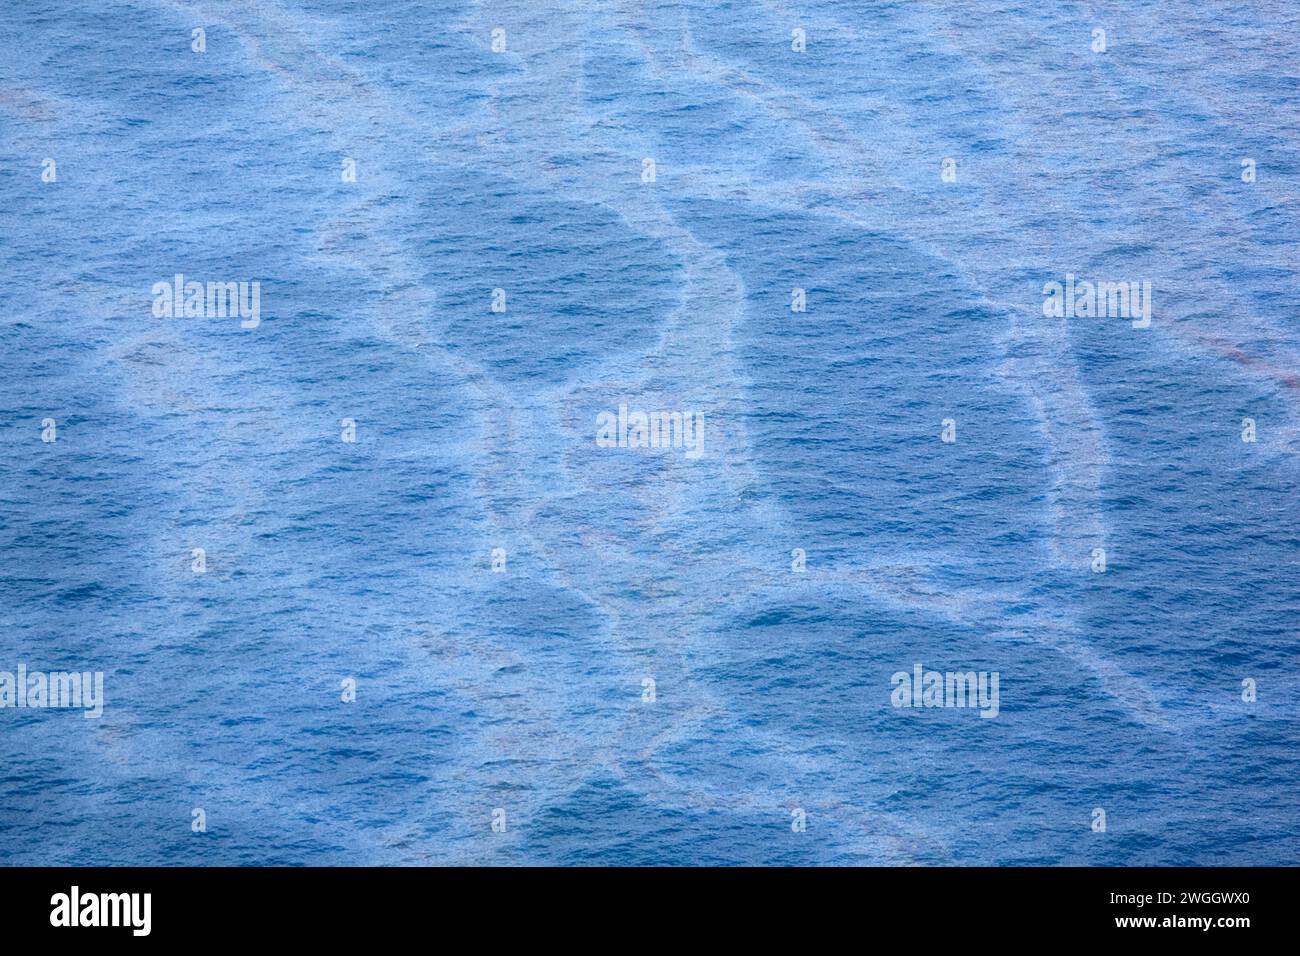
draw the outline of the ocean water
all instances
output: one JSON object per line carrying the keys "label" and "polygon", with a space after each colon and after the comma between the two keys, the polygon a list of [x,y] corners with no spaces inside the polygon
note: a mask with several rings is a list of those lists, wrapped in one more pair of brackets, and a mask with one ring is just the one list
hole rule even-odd
{"label": "ocean water", "polygon": [[[104,672],[103,716],[56,708],[0,708],[0,864],[1294,864],[1300,862],[1300,278],[1300,7],[1290,2],[480,2],[15,2],[0,22],[0,670]],[[153,286],[179,273],[200,281],[260,281],[260,319],[155,316]],[[596,416],[620,407],[702,413],[700,451],[600,447]],[[1044,316],[1045,283],[1085,280],[1150,282],[1151,319]],[[999,710],[895,706],[893,674],[925,669],[999,674]]]}

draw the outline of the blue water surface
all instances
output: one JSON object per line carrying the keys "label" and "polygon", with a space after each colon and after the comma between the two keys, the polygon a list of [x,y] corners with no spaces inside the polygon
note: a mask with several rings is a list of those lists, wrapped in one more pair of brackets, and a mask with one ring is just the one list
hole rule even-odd
{"label": "blue water surface", "polygon": [[[1292,2],[785,2],[546,2],[19,0],[0,19],[0,671],[103,671],[105,711],[0,708],[0,864],[1295,864],[1300,862],[1300,255],[1300,7]],[[1000,711],[894,707],[891,676],[919,664],[940,671],[998,672]],[[260,281],[260,325],[225,317],[155,317],[151,288],[178,273],[202,281]],[[703,413],[703,451],[598,447],[596,416],[619,407]],[[1152,283],[1152,320],[1044,317],[1043,285],[1066,278]]]}

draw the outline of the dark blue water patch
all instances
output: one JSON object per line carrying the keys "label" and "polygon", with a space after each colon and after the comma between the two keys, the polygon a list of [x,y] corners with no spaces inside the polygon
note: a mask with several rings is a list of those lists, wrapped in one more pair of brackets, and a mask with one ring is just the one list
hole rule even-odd
{"label": "dark blue water patch", "polygon": [[[752,209],[696,202],[680,205],[680,215],[707,240],[722,247],[747,288],[746,307],[739,354],[751,386],[746,428],[769,490],[806,526],[816,527],[819,546],[836,547],[867,534],[875,551],[906,550],[916,527],[926,526],[928,542],[938,550],[978,554],[1005,567],[1033,561],[1024,544],[1043,533],[1042,492],[1049,477],[1042,463],[1041,440],[1021,397],[999,377],[1005,319],[978,304],[951,269],[900,241],[840,227],[819,220],[766,211],[758,227]],[[791,311],[793,288],[807,289],[807,312]],[[956,422],[957,443],[941,441],[944,419]],[[741,242],[756,227],[769,239],[761,243]]]}
{"label": "dark blue water patch", "polygon": [[420,4],[415,23],[406,21],[414,8],[405,0],[387,0],[369,7],[375,29],[372,33],[349,29],[349,19],[353,13],[351,0],[314,4],[333,17],[340,61],[368,77],[372,84],[401,101],[419,105],[420,110],[447,117],[446,127],[464,121],[477,105],[487,105],[492,99],[484,90],[487,85],[520,74],[519,59],[510,51],[511,29],[506,32],[506,51],[500,54],[491,52],[491,29],[476,33],[453,29],[453,25],[471,20],[472,6],[463,2]]}
{"label": "dark blue water patch", "polygon": [[[477,734],[529,711],[508,702],[518,693],[544,693],[559,698],[538,712],[556,714],[556,730],[568,719],[616,720],[568,694],[568,683],[589,687],[603,680],[583,637],[592,629],[586,612],[563,595],[534,587],[525,595],[456,594],[460,622],[447,613],[450,595],[425,594],[413,609],[389,598],[371,609],[370,618],[410,614],[410,620],[360,626],[368,606],[324,596],[284,619],[269,620],[252,610],[227,609],[217,633],[203,635],[200,659],[163,665],[177,653],[172,634],[156,634],[152,652],[136,674],[110,673],[111,705],[101,725],[72,714],[46,712],[8,737],[14,757],[50,752],[51,734],[68,742],[67,729],[52,722],[64,716],[80,720],[70,753],[104,766],[105,783],[125,802],[116,812],[112,847],[98,842],[80,852],[98,852],[107,860],[141,859],[233,864],[415,862],[445,853],[445,839],[423,848],[422,827],[444,834],[462,813],[464,780],[454,771],[468,740],[478,764],[507,763],[519,754],[506,737]],[[36,841],[35,825],[21,808],[37,794],[15,787],[7,819],[17,842]],[[71,790],[65,796],[70,811],[103,822],[103,810]],[[49,862],[71,862],[73,850],[56,839],[41,842],[41,858]],[[210,833],[189,838],[190,806],[203,806],[209,815]],[[341,702],[339,679],[347,675],[357,681],[356,703]],[[161,680],[162,673],[187,673],[185,681]],[[527,731],[547,741],[547,724]],[[553,651],[538,643],[560,640]]]}
{"label": "dark blue water patch", "polygon": [[772,115],[739,88],[720,86],[711,74],[693,76],[689,69],[677,69],[680,42],[675,37],[659,35],[649,22],[633,41],[608,37],[584,59],[584,94],[586,109],[599,120],[605,135],[618,135],[625,148],[656,160],[665,176],[690,175],[693,168],[709,170],[728,166],[741,156],[749,174],[764,179],[797,180],[825,173],[825,166],[798,127]]}
{"label": "dark blue water patch", "polygon": [[[109,127],[134,120],[147,125],[160,118],[173,119],[185,113],[195,128],[211,124],[216,116],[231,116],[230,80],[244,73],[247,61],[234,35],[222,26],[206,25],[209,54],[191,51],[191,31],[197,24],[178,12],[126,2],[109,2],[96,7],[67,9],[58,4],[26,4],[0,37],[6,49],[4,77],[7,83],[38,80],[42,91],[76,101],[115,100],[124,110],[106,115]],[[153,49],[153,57],[138,55],[143,48]]]}
{"label": "dark blue water patch", "polygon": [[[1195,754],[1170,775],[1187,783],[1147,798],[1170,808],[1169,814],[1143,822],[1162,842],[1124,860],[1197,862],[1209,842],[1227,863],[1256,860],[1277,811],[1255,812],[1274,805],[1268,778],[1293,763],[1296,722],[1291,622],[1300,608],[1295,562],[1300,476],[1279,432],[1291,418],[1290,390],[1191,337],[1150,337],[1110,320],[1077,322],[1072,331],[1084,375],[1106,429],[1113,458],[1104,478],[1104,499],[1111,529],[1107,571],[1081,592],[1084,625],[1092,639],[1125,667],[1148,677],[1174,721],[1188,723],[1184,735]],[[1242,417],[1257,419],[1259,442],[1242,442]],[[1243,701],[1243,680],[1255,681],[1257,701]]]}
{"label": "dark blue water patch", "polygon": [[615,779],[599,778],[587,783],[567,799],[529,821],[527,837],[515,855],[517,861],[544,861],[544,865],[604,865],[659,866],[672,865],[685,854],[708,866],[761,865],[815,865],[828,861],[828,842],[825,832],[818,833],[815,814],[813,834],[793,832],[791,811],[777,804],[768,809],[733,810],[723,806],[710,807],[707,796],[677,804],[654,793],[643,793]]}
{"label": "dark blue water patch", "polygon": [[[1178,657],[1153,647],[1151,667],[1176,666],[1179,683],[1191,678],[1198,693],[1221,696],[1234,682],[1219,662],[1244,640],[1251,644],[1256,668],[1271,666],[1286,645],[1284,622],[1300,608],[1300,587],[1294,574],[1300,479],[1292,456],[1285,452],[1290,416],[1289,388],[1227,361],[1222,354],[1191,341],[1155,341],[1112,321],[1078,322],[1073,328],[1083,371],[1106,427],[1114,461],[1105,476],[1105,495],[1114,535],[1110,551],[1115,569],[1089,594],[1100,631],[1107,634],[1158,635],[1182,649]],[[1258,442],[1241,440],[1245,417],[1255,418]]]}
{"label": "dark blue water patch", "polygon": [[[1143,804],[1144,795],[1189,816],[1203,815],[1199,801],[1168,782],[1208,772],[1175,734],[1151,734],[1129,711],[1116,690],[1072,655],[1032,639],[1011,640],[936,618],[921,609],[886,610],[869,600],[828,602],[824,600],[746,610],[718,640],[700,643],[692,656],[695,677],[719,689],[734,722],[759,733],[774,760],[789,759],[790,749],[825,752],[841,785],[849,785],[866,807],[893,817],[926,835],[936,857],[988,863],[1123,863],[1160,858],[1153,834],[1168,835],[1167,821]],[[1000,672],[998,716],[985,719],[969,708],[910,708],[893,706],[894,672],[911,672],[916,663],[937,671]],[[1108,838],[1089,842],[1092,810],[1099,805],[1122,820]],[[725,751],[748,742],[738,732],[716,745]],[[1266,786],[1259,774],[1243,774],[1255,786]]]}
{"label": "dark blue water patch", "polygon": [[[418,262],[421,283],[436,291],[437,303],[429,320],[440,345],[488,369],[496,379],[528,388],[543,387],[566,379],[575,368],[593,365],[655,342],[666,313],[676,305],[680,292],[679,263],[660,243],[631,231],[611,209],[595,204],[550,198],[524,184],[458,168],[438,167],[432,172],[436,188],[419,190],[407,207],[393,211],[395,233]],[[494,289],[505,291],[504,312],[492,312]]]}
{"label": "dark blue water patch", "polygon": [[[781,90],[800,98],[792,104],[796,124],[802,111],[827,112],[826,116],[809,117],[817,128],[843,130],[862,137],[867,149],[894,139],[900,131],[891,127],[900,110],[915,120],[908,132],[963,151],[997,155],[1011,148],[1004,131],[990,120],[1000,115],[1003,102],[976,62],[960,55],[908,4],[838,3],[821,10],[810,8],[779,17],[768,10],[747,13],[725,32],[701,27],[691,35],[693,44],[751,82],[760,81],[780,100]],[[911,181],[933,180],[944,152],[930,157],[908,156],[891,170]],[[792,50],[792,30],[803,29],[806,48],[802,53]],[[711,18],[713,11],[700,9],[691,13],[692,22]],[[871,42],[888,34],[889,42]]]}

